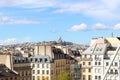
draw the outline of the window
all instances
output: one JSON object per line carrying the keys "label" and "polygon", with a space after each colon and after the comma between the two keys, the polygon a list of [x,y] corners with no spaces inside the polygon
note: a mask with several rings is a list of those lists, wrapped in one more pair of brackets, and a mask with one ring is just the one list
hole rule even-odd
{"label": "window", "polygon": [[35,64],[32,65],[34,69],[35,65]]}
{"label": "window", "polygon": [[92,58],[92,55],[90,55],[90,58]]}
{"label": "window", "polygon": [[24,70],[22,73],[22,76],[24,76]]}
{"label": "window", "polygon": [[35,70],[33,70],[33,74],[35,74]]}
{"label": "window", "polygon": [[40,74],[40,70],[37,70],[37,74]]}
{"label": "window", "polygon": [[35,62],[37,62],[37,58],[35,58]]}
{"label": "window", "polygon": [[83,69],[83,72],[85,72],[85,69]]}
{"label": "window", "polygon": [[42,80],[45,80],[45,78],[46,77],[42,76]]}
{"label": "window", "polygon": [[[11,77],[10,80],[13,80]],[[2,79],[1,78],[1,80],[2,80]]]}
{"label": "window", "polygon": [[37,68],[39,68],[39,64],[37,64]]}
{"label": "window", "polygon": [[98,48],[95,50],[98,51],[100,49]]}
{"label": "window", "polygon": [[97,55],[95,55],[95,59],[97,59]]}
{"label": "window", "polygon": [[47,62],[47,58],[45,58],[45,62]]}
{"label": "window", "polygon": [[48,69],[46,73],[49,74],[49,70]]}
{"label": "window", "polygon": [[91,72],[91,69],[88,69],[88,72]]}
{"label": "window", "polygon": [[27,77],[28,73],[26,70],[26,73],[25,71]]}
{"label": "window", "polygon": [[85,58],[87,58],[87,55],[85,55]]}
{"label": "window", "polygon": [[97,62],[95,62],[95,65],[97,65]]}
{"label": "window", "polygon": [[44,64],[42,64],[42,68],[44,68]]}
{"label": "window", "polygon": [[91,65],[91,62],[88,62],[88,65]]}
{"label": "window", "polygon": [[97,79],[97,76],[95,76],[95,79]]}
{"label": "window", "polygon": [[119,71],[115,70],[115,74],[118,74],[118,72]]}
{"label": "window", "polygon": [[102,48],[100,48],[100,51],[102,51]]}
{"label": "window", "polygon": [[88,80],[91,80],[91,75],[88,75]]}
{"label": "window", "polygon": [[46,68],[49,68],[49,64],[48,65],[47,63]]}
{"label": "window", "polygon": [[93,49],[90,50],[93,51]]}
{"label": "window", "polygon": [[111,68],[111,74],[113,74],[113,70]]}
{"label": "window", "polygon": [[41,57],[40,60],[39,58],[40,62],[42,61]]}
{"label": "window", "polygon": [[115,62],[115,66],[117,66],[117,62]]}
{"label": "window", "polygon": [[101,69],[98,69],[98,73],[101,73]]}
{"label": "window", "polygon": [[51,74],[53,74],[53,70],[51,70]]}
{"label": "window", "polygon": [[47,75],[46,80],[49,80],[49,77]]}
{"label": "window", "polygon": [[33,61],[32,57],[31,59],[31,63]]}
{"label": "window", "polygon": [[101,76],[98,76],[99,80],[101,79]]}
{"label": "window", "polygon": [[44,70],[42,70],[42,74],[44,74]]}
{"label": "window", "polygon": [[31,80],[35,80],[35,76],[31,77],[34,79]]}
{"label": "window", "polygon": [[101,62],[98,62],[98,65],[101,65]]}
{"label": "window", "polygon": [[85,78],[85,75],[83,75],[83,80],[87,80]]}
{"label": "window", "polygon": [[40,76],[37,76],[37,80],[40,80]]}
{"label": "window", "polygon": [[85,62],[83,62],[83,65],[85,65]]}
{"label": "window", "polygon": [[106,66],[110,65],[108,64],[110,63],[106,62]]}
{"label": "window", "polygon": [[113,66],[113,62],[111,65]]}

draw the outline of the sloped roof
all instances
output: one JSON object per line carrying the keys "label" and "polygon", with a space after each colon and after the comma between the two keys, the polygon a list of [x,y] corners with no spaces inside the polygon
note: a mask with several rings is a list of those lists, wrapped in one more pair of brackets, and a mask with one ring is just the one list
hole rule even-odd
{"label": "sloped roof", "polygon": [[91,46],[82,53],[80,54],[104,54],[107,47],[107,44],[96,44],[92,46]]}
{"label": "sloped roof", "polygon": [[0,64],[0,78],[6,77],[10,77],[17,76],[17,74],[15,73],[3,64]]}
{"label": "sloped roof", "polygon": [[120,40],[116,37],[110,37],[105,39],[111,44],[120,44]]}

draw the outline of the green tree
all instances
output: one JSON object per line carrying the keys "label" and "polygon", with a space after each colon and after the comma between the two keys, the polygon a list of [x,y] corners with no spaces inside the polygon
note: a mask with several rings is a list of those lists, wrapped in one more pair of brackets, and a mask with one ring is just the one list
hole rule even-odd
{"label": "green tree", "polygon": [[57,78],[56,80],[70,80],[69,74],[67,72],[63,71],[62,71],[57,75],[56,79]]}

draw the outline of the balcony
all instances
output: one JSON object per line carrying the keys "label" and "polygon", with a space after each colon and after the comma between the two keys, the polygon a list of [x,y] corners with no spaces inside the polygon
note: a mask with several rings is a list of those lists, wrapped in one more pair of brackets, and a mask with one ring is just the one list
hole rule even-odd
{"label": "balcony", "polygon": [[80,69],[80,65],[79,64],[75,64],[74,67],[74,69]]}

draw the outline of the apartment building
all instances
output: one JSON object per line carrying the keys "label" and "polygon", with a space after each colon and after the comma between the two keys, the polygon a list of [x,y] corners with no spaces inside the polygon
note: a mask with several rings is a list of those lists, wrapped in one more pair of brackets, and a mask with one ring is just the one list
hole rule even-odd
{"label": "apartment building", "polygon": [[79,60],[79,64],[81,64],[81,74],[80,72],[81,76],[81,79],[79,80],[92,80],[92,50],[91,52],[90,48],[89,48],[86,50],[82,53],[81,52],[81,56]]}
{"label": "apartment building", "polygon": [[90,46],[91,50],[92,51],[93,51],[92,55],[93,61],[92,60],[93,65],[92,65],[93,67],[92,72],[93,72],[92,76],[92,80],[118,80],[120,79],[119,75],[120,74],[119,71],[120,64],[119,66],[120,56],[120,38],[116,37],[112,37],[108,38],[104,38],[100,40],[102,40],[102,42],[98,41],[101,39],[95,41],[94,45]]}
{"label": "apartment building", "polygon": [[13,56],[13,69],[18,73],[17,80],[32,80],[32,69],[29,59],[25,57],[19,56]]}
{"label": "apartment building", "polygon": [[29,56],[29,60],[32,68],[32,80],[53,80],[53,79],[54,71],[53,73],[54,69],[54,66],[53,59],[48,56],[38,55],[34,55],[30,57]]}
{"label": "apartment building", "polygon": [[43,45],[37,44],[35,47],[34,55],[38,55],[36,54],[44,56],[49,56],[52,60],[53,58],[53,66],[54,70],[53,71],[53,75],[56,76],[61,72],[64,71],[69,73],[70,76],[70,69],[71,61],[74,59],[70,59],[72,58],[66,53],[65,52],[61,46],[61,48],[57,46],[57,47],[50,44],[41,44]]}
{"label": "apartment building", "polygon": [[71,80],[80,80],[81,76],[80,72],[82,71],[80,71],[81,69],[80,70],[81,66],[80,64],[71,64],[70,68],[71,78],[70,76]]}

